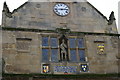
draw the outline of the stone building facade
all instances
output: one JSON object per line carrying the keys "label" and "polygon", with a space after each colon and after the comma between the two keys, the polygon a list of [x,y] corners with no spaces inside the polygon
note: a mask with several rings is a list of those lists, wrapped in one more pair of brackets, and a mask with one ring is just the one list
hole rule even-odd
{"label": "stone building facade", "polygon": [[118,44],[119,36],[116,25],[114,14],[114,12],[111,12],[109,19],[109,20],[100,12],[93,6],[88,2],[75,2],[71,0],[70,2],[29,2],[29,1],[25,3],[18,8],[11,12],[9,10],[6,3],[4,3],[4,5],[2,13],[2,53],[3,71],[4,73],[21,74],[29,74],[33,73],[44,74],[76,74],[89,73],[100,74],[115,73],[119,73],[120,56]]}

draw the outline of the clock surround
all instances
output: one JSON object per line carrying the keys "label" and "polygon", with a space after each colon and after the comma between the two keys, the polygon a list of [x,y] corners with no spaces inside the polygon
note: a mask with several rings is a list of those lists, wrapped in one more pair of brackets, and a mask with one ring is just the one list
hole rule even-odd
{"label": "clock surround", "polygon": [[68,5],[64,3],[58,3],[54,5],[53,9],[54,13],[58,15],[58,16],[62,16],[62,17],[66,16],[70,13],[70,9]]}

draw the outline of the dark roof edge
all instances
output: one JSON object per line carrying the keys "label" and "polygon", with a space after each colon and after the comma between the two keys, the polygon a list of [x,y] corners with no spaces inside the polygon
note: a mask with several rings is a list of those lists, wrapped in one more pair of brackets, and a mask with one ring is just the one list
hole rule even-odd
{"label": "dark roof edge", "polygon": [[29,2],[26,2],[24,3],[16,9],[15,8],[12,12],[12,14],[19,10],[21,8]]}
{"label": "dark roof edge", "polygon": [[107,17],[105,16],[97,9],[90,3],[87,1],[87,3],[99,13],[102,17],[108,21]]}

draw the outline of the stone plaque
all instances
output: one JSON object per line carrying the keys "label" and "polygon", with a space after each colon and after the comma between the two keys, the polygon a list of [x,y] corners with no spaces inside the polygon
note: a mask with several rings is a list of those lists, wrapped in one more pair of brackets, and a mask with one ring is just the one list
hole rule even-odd
{"label": "stone plaque", "polygon": [[77,66],[54,66],[54,72],[63,73],[76,73],[77,71]]}

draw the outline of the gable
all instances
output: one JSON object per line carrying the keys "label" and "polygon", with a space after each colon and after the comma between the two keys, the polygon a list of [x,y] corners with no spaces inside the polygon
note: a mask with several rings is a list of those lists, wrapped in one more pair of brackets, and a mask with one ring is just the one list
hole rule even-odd
{"label": "gable", "polygon": [[70,29],[71,31],[88,32],[92,32],[105,33],[105,31],[108,26],[108,21],[106,17],[93,6],[88,2],[62,2],[70,7],[70,11],[69,15],[63,17],[59,16],[54,13],[53,8],[55,4],[60,3],[58,2],[27,2],[20,7],[12,12],[12,18],[7,18],[7,25],[5,26],[14,27],[31,28],[37,29],[50,30],[55,30],[57,28],[61,28],[65,27]]}

